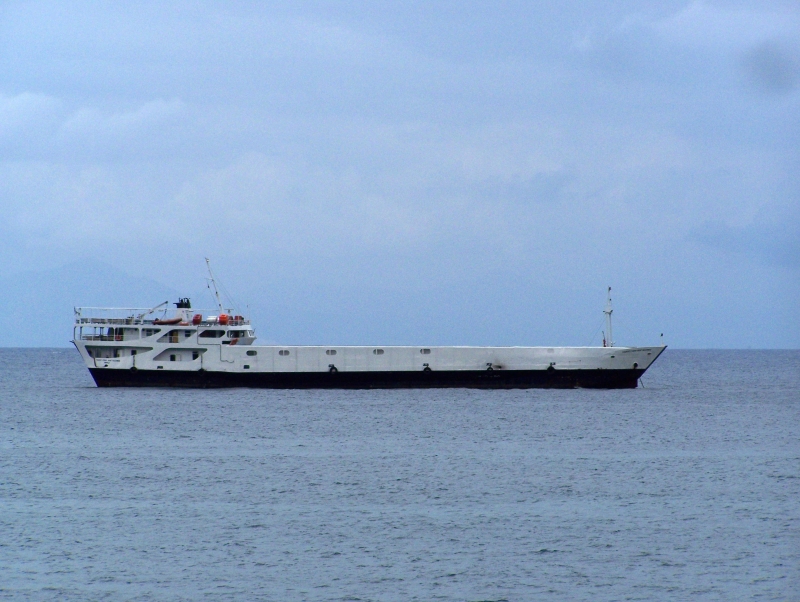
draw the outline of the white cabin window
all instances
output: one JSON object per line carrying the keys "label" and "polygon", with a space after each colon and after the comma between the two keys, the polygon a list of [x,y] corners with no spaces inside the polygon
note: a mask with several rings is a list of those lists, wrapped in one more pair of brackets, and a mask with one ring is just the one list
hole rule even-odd
{"label": "white cabin window", "polygon": [[332,356],[337,354],[337,352],[338,351],[329,349],[330,350],[326,350],[326,355]]}
{"label": "white cabin window", "polygon": [[249,350],[245,353],[249,356],[255,356],[257,355],[257,351],[253,350]]}
{"label": "white cabin window", "polygon": [[423,354],[430,354],[431,352],[432,351],[428,348],[422,348],[424,349],[420,349],[420,353]]}
{"label": "white cabin window", "polygon": [[384,354],[384,350],[382,349],[374,349],[373,352],[373,354],[378,355],[382,355]]}
{"label": "white cabin window", "polygon": [[280,350],[279,353],[280,356],[288,356],[290,353],[290,351],[288,350]]}
{"label": "white cabin window", "polygon": [[161,329],[157,329],[145,328],[146,329],[142,329],[142,337],[144,338],[148,337],[153,336],[161,332]]}

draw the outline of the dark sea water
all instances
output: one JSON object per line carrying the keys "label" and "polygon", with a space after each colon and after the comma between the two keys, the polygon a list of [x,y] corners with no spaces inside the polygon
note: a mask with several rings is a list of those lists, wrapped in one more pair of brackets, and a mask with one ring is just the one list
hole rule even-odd
{"label": "dark sea water", "polygon": [[96,389],[74,350],[0,349],[0,600],[800,600],[800,351],[667,351],[644,377],[644,389],[615,391],[320,391]]}

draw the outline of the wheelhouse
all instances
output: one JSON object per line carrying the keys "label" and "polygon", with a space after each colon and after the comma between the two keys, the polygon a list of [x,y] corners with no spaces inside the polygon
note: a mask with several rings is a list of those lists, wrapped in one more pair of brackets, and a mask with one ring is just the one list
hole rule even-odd
{"label": "wheelhouse", "polygon": [[256,337],[249,320],[240,315],[221,312],[217,309],[192,309],[189,298],[182,298],[175,305],[175,310],[170,310],[168,301],[153,308],[124,308],[74,307],[75,317],[73,335],[73,340],[93,343],[86,350],[95,357],[119,357],[119,354],[101,352],[96,344],[118,347],[120,343],[129,345],[129,352],[122,355],[130,355],[131,350],[136,351],[129,344],[135,340],[149,344],[190,344],[221,343],[252,344]]}

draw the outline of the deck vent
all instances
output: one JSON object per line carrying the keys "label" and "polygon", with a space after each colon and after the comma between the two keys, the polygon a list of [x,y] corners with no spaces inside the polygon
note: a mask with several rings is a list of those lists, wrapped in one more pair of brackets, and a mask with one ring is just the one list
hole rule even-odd
{"label": "deck vent", "polygon": [[373,354],[378,355],[382,355],[384,354],[384,350],[382,349],[374,349],[373,352]]}

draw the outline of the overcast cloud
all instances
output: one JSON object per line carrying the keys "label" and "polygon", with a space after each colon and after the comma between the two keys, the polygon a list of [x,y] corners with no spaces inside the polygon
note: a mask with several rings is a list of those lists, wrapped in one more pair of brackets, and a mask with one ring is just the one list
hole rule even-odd
{"label": "overcast cloud", "polygon": [[[299,343],[588,344],[602,320],[605,285],[614,287],[622,344],[650,344],[664,331],[667,342],[680,347],[797,347],[800,343],[800,11],[796,2],[563,2],[547,8],[531,2],[306,2],[85,3],[4,2],[0,11],[0,273],[7,278],[95,261],[187,293],[204,287],[203,257],[210,256],[237,301],[250,306],[261,339]],[[94,305],[95,299],[69,298],[63,305]]]}

